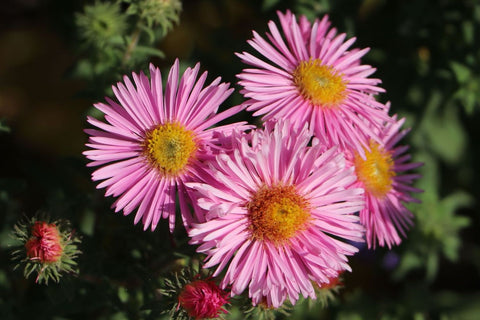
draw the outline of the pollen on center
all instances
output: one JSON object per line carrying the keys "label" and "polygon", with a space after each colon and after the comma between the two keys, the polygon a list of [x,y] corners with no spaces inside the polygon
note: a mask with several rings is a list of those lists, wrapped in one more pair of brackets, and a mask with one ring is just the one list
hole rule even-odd
{"label": "pollen on center", "polygon": [[325,108],[332,108],[338,106],[346,98],[346,81],[343,79],[342,74],[338,73],[332,66],[323,65],[321,59],[311,59],[307,61],[301,61],[292,74],[294,82],[302,96],[307,100],[309,100],[313,105]]}
{"label": "pollen on center", "polygon": [[354,162],[355,166],[355,170],[359,180],[363,183],[366,191],[378,198],[383,198],[391,190],[393,181],[392,179],[396,174],[394,170],[394,162],[391,156],[391,153],[387,151],[376,142],[370,141],[370,151],[366,150],[365,151],[366,158],[364,159],[358,154],[356,154]]}
{"label": "pollen on center", "polygon": [[246,204],[250,224],[249,227],[252,237],[257,240],[270,241],[277,245],[282,244],[295,235],[300,231],[305,230],[308,225],[310,217],[309,205],[308,201],[297,193],[294,186],[289,186],[278,185],[274,186],[264,186],[252,194],[250,201]]}
{"label": "pollen on center", "polygon": [[147,133],[144,143],[144,153],[151,164],[154,167],[164,176],[176,176],[184,170],[187,165],[193,158],[198,148],[193,131],[186,130],[184,126],[175,122],[158,125]]}

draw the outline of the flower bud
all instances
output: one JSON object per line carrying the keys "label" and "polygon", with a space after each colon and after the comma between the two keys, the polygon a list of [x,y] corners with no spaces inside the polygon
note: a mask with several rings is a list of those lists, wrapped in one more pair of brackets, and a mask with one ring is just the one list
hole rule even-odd
{"label": "flower bud", "polygon": [[57,227],[54,223],[48,224],[43,221],[36,221],[31,230],[31,237],[25,244],[27,256],[32,260],[36,260],[42,263],[50,263],[57,262],[61,257],[63,250],[61,242],[61,238]]}
{"label": "flower bud", "polygon": [[227,312],[223,307],[228,301],[228,295],[222,290],[211,280],[197,280],[185,285],[178,298],[179,303],[179,307],[185,309],[190,317],[197,319],[214,318],[218,317],[220,312],[227,313]]}
{"label": "flower bud", "polygon": [[27,279],[33,272],[37,274],[36,282],[41,283],[43,282],[47,284],[51,278],[57,283],[63,273],[78,273],[74,259],[77,257],[80,252],[76,246],[80,241],[71,230],[68,222],[59,220],[51,223],[46,219],[34,217],[29,220],[18,222],[15,226],[13,235],[20,243],[20,248],[13,252],[13,260],[17,262],[15,268],[24,267],[24,275]]}

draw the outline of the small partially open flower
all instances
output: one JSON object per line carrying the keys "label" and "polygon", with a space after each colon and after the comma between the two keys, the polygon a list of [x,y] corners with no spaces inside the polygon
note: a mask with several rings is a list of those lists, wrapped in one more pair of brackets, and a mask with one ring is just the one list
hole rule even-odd
{"label": "small partially open flower", "polygon": [[342,276],[343,272],[337,274],[339,275],[329,278],[329,282],[318,285],[315,286],[316,300],[312,300],[310,299],[308,303],[309,307],[313,307],[313,305],[318,304],[323,308],[326,308],[338,299],[339,292],[341,288],[343,288]]}
{"label": "small partially open flower", "polygon": [[189,316],[196,319],[215,318],[221,313],[228,313],[223,307],[229,300],[227,293],[219,288],[212,280],[197,280],[185,285],[178,298],[178,308],[182,308],[186,310]]}
{"label": "small partially open flower", "polygon": [[339,273],[338,276],[330,278],[328,283],[325,283],[319,286],[319,288],[320,290],[325,289],[335,289],[341,287],[343,284],[341,278],[341,274],[343,273]]}
{"label": "small partially open flower", "polygon": [[55,221],[50,223],[47,219],[40,219],[34,217],[29,220],[19,222],[14,228],[14,236],[20,243],[21,247],[17,250],[13,252],[13,259],[19,263],[14,268],[24,267],[24,275],[27,279],[31,273],[37,273],[36,282],[41,283],[43,282],[47,284],[50,279],[58,282],[62,273],[77,273],[75,259],[80,252],[76,246],[80,241],[71,230],[67,221]]}
{"label": "small partially open flower", "polygon": [[163,305],[159,306],[163,311],[163,313],[169,313],[170,319],[182,320],[191,319],[199,319],[216,318],[223,314],[228,313],[224,306],[229,303],[230,292],[221,289],[210,275],[205,273],[205,270],[199,270],[201,266],[196,266],[192,265],[172,274],[164,279],[164,285],[158,290],[165,298]]}
{"label": "small partially open flower", "polygon": [[32,260],[36,260],[42,263],[53,263],[58,261],[61,257],[63,251],[60,234],[58,228],[54,223],[48,224],[44,221],[36,221],[31,230],[31,237],[25,244],[27,256]]}

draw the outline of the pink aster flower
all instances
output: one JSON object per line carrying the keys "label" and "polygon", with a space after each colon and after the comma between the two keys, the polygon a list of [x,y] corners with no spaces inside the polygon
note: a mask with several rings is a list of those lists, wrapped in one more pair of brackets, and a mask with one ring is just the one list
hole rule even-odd
{"label": "pink aster flower", "polygon": [[363,188],[365,192],[365,207],[360,212],[360,219],[366,230],[366,240],[369,248],[375,248],[377,242],[381,247],[401,244],[401,235],[405,237],[405,232],[412,223],[413,214],[405,207],[404,203],[420,201],[411,196],[409,192],[421,192],[422,190],[410,186],[414,180],[419,178],[420,174],[404,173],[423,165],[418,162],[410,162],[411,156],[404,153],[408,150],[408,146],[395,146],[410,130],[399,130],[406,119],[395,120],[397,116],[393,116],[394,122],[387,123],[378,134],[381,139],[381,144],[369,139],[369,150],[365,149],[366,158],[362,158],[357,152],[346,152],[347,162],[355,168],[358,179],[354,186]]}
{"label": "pink aster flower", "polygon": [[363,153],[362,143],[368,138],[379,139],[372,128],[365,123],[370,124],[376,129],[389,119],[384,105],[376,101],[373,96],[384,90],[377,86],[381,80],[367,77],[376,71],[370,66],[360,64],[360,58],[368,52],[369,48],[348,50],[356,38],[345,41],[346,34],[336,35],[336,29],[330,29],[330,23],[327,16],[311,24],[304,15],[300,17],[299,24],[291,12],[287,10],[286,15],[278,12],[282,33],[272,20],[268,24],[270,32],[266,33],[268,41],[253,31],[253,39],[247,42],[263,57],[259,58],[247,52],[237,54],[244,63],[252,66],[238,75],[239,82],[244,88],[241,92],[249,99],[246,103],[248,111],[255,111],[254,116],[263,115],[263,120],[288,118],[293,124],[309,123],[317,137],[328,146],[352,147]]}
{"label": "pink aster flower", "polygon": [[126,215],[137,209],[134,221],[136,225],[141,219],[146,230],[151,224],[151,230],[155,229],[160,218],[168,218],[170,230],[174,230],[175,220],[175,199],[177,193],[184,224],[188,224],[190,220],[187,207],[188,193],[184,185],[186,181],[195,181],[206,160],[212,157],[212,150],[217,147],[219,132],[226,134],[234,128],[243,128],[243,122],[211,128],[219,122],[240,111],[242,106],[233,107],[221,113],[217,113],[219,106],[233,91],[217,77],[210,85],[203,87],[208,73],[204,72],[197,80],[200,67],[198,63],[193,69],[187,68],[179,80],[179,63],[177,59],[169,73],[164,94],[162,87],[162,77],[159,69],[150,64],[151,81],[142,73],[132,74],[135,85],[125,75],[124,82],[112,87],[118,103],[106,97],[107,104],[99,103],[94,106],[105,114],[105,122],[88,116],[88,122],[99,129],[89,129],[85,130],[90,136],[87,146],[92,149],[83,153],[92,161],[88,166],[102,166],[91,175],[94,181],[102,181],[96,188],[106,188],[106,196],[119,197],[113,205],[116,212],[121,211]]}
{"label": "pink aster flower", "polygon": [[363,208],[363,189],[348,188],[356,179],[352,168],[346,169],[343,155],[334,148],[327,150],[315,139],[310,147],[311,135],[305,125],[301,130],[293,129],[287,123],[267,124],[264,130],[258,130],[252,133],[250,142],[245,135],[232,135],[237,140],[238,148],[230,155],[217,155],[217,161],[212,163],[212,176],[209,183],[191,183],[187,185],[197,191],[198,205],[211,216],[206,222],[193,225],[189,232],[192,244],[200,244],[197,251],[207,254],[205,268],[217,266],[214,277],[226,269],[225,275],[221,283],[222,288],[231,285],[232,296],[240,294],[248,287],[253,304],[264,303],[275,308],[280,306],[287,297],[293,304],[301,295],[316,298],[312,281],[319,285],[327,283],[341,271],[350,270],[347,258],[358,250],[346,241],[362,241],[363,229],[354,213]]}
{"label": "pink aster flower", "polygon": [[178,307],[185,309],[189,316],[195,319],[217,318],[220,313],[227,313],[223,306],[228,303],[229,300],[228,293],[219,288],[212,280],[196,280],[184,286],[178,298]]}

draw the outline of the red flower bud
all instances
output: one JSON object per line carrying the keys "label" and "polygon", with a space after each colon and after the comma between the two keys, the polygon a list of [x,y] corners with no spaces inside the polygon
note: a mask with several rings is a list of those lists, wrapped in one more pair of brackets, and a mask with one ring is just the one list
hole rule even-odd
{"label": "red flower bud", "polygon": [[55,224],[48,224],[43,221],[36,221],[31,230],[32,235],[25,244],[27,256],[32,260],[37,260],[43,263],[50,263],[57,262],[60,258],[62,256],[63,250],[61,242],[61,237],[58,229]]}
{"label": "red flower bud", "polygon": [[180,294],[178,299],[179,303],[179,307],[183,308],[187,311],[188,315],[196,319],[212,318],[216,318],[220,312],[226,313],[227,312],[223,307],[224,304],[228,303],[228,294],[222,290],[211,280],[197,280],[185,286]]}

